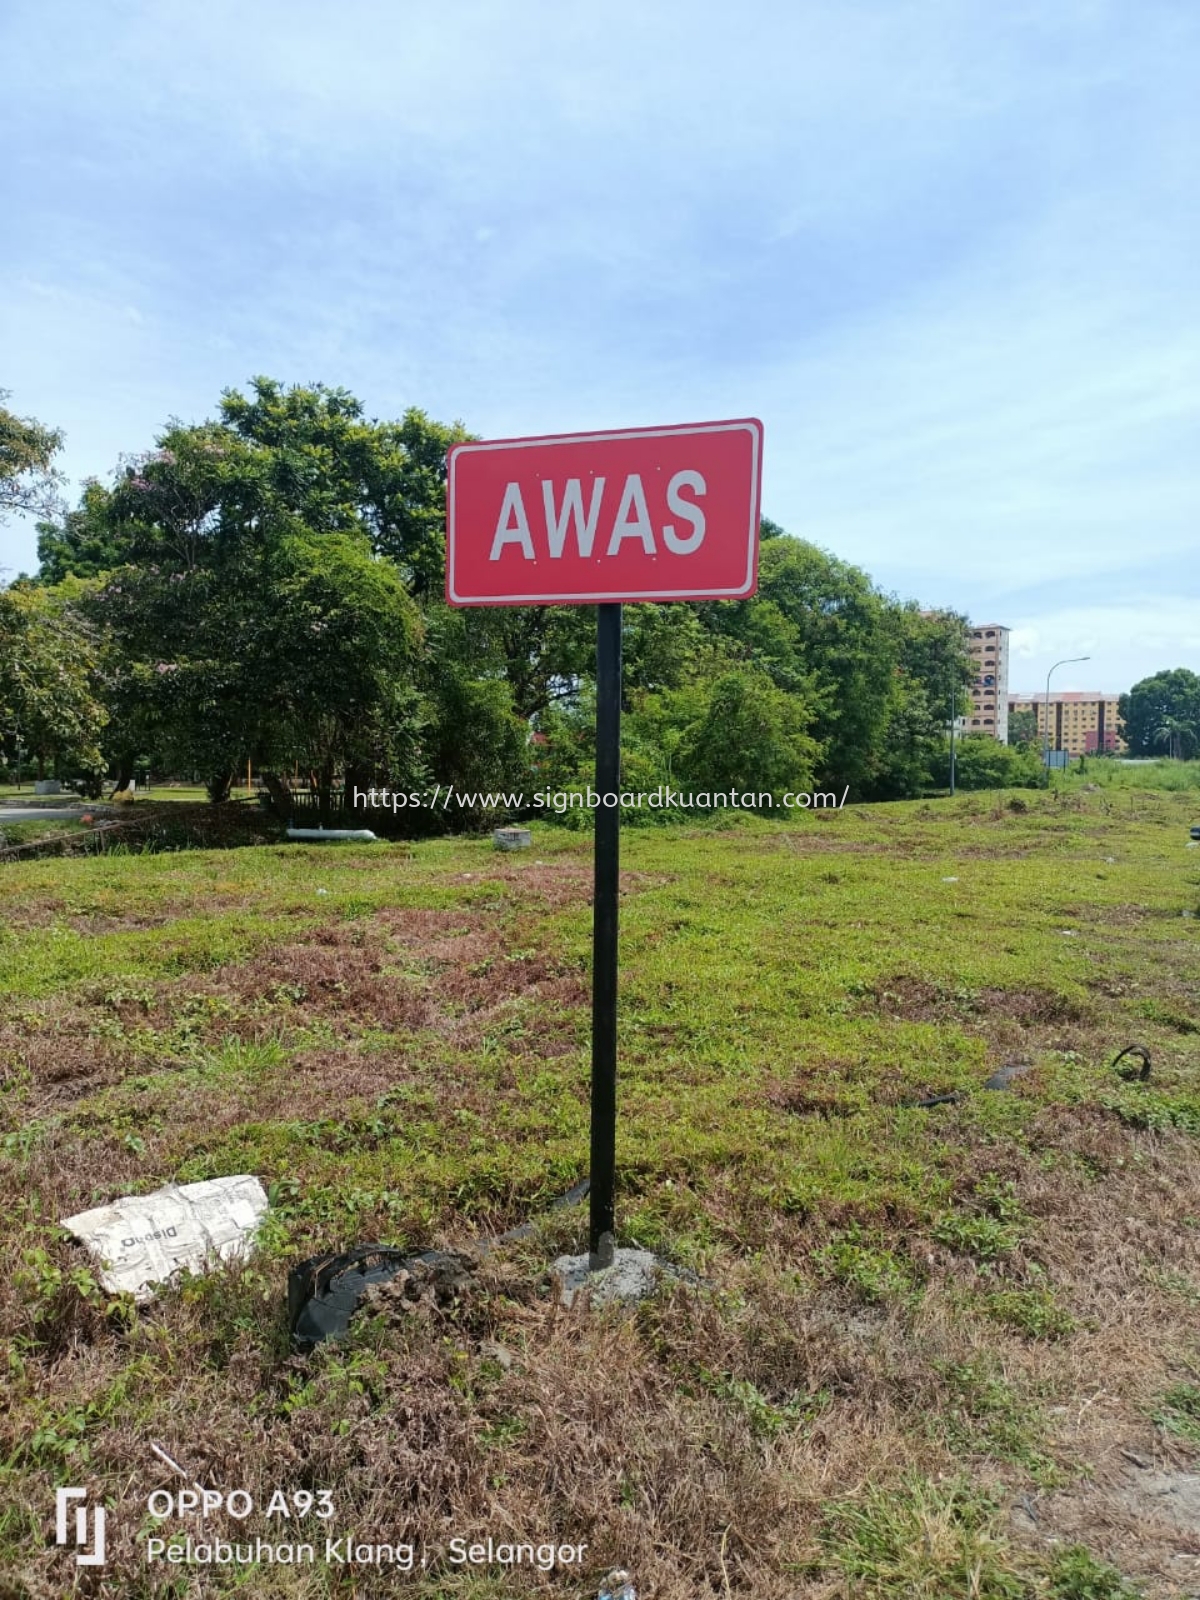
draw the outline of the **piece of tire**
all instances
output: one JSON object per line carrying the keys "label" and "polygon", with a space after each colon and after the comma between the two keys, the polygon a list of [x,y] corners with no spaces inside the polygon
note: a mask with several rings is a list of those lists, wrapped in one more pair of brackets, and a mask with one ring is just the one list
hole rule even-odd
{"label": "piece of tire", "polygon": [[1131,1044],[1120,1051],[1109,1065],[1115,1070],[1124,1057],[1133,1057],[1141,1062],[1141,1070],[1134,1075],[1126,1071],[1117,1074],[1127,1081],[1147,1082],[1151,1075],[1151,1058],[1148,1050],[1139,1044]]}
{"label": "piece of tire", "polygon": [[323,1254],[309,1258],[290,1271],[288,1281],[288,1322],[292,1343],[297,1350],[307,1351],[329,1338],[343,1338],[348,1334],[350,1321],[369,1285],[387,1281],[403,1269],[410,1258],[400,1249],[377,1245],[364,1245],[347,1252]]}

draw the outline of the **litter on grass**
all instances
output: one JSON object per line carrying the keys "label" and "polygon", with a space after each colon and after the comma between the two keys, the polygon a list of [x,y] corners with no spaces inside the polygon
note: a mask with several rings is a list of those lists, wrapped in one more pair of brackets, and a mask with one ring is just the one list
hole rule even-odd
{"label": "litter on grass", "polygon": [[364,829],[343,830],[319,828],[314,829],[289,827],[286,831],[286,836],[289,840],[307,842],[352,842],[361,843],[378,842],[376,834],[372,830]]}
{"label": "litter on grass", "polygon": [[604,1579],[597,1600],[637,1600],[637,1592],[634,1586],[631,1574],[626,1569],[613,1569]]}
{"label": "litter on grass", "polygon": [[395,1247],[367,1244],[342,1253],[328,1253],[310,1258],[290,1270],[288,1284],[288,1321],[294,1347],[304,1353],[327,1339],[342,1339],[348,1334],[351,1319],[365,1302],[384,1314],[431,1315],[450,1309],[470,1287],[478,1261],[463,1252],[432,1250],[409,1256]]}
{"label": "litter on grass", "polygon": [[129,1292],[139,1303],[152,1299],[152,1286],[166,1281],[179,1271],[203,1273],[220,1261],[227,1261],[249,1253],[256,1228],[267,1209],[268,1199],[257,1177],[240,1175],[182,1185],[168,1185],[145,1196],[129,1196],[62,1220],[62,1226],[82,1242],[98,1262],[102,1285],[112,1293]]}
{"label": "litter on grass", "polygon": [[493,840],[494,848],[498,850],[511,851],[531,847],[531,830],[514,827],[501,827],[493,830]]}

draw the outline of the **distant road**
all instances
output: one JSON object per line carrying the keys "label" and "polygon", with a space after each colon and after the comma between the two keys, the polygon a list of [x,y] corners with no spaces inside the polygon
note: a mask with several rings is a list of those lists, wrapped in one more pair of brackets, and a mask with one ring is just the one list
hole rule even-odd
{"label": "distant road", "polygon": [[84,805],[67,807],[59,806],[14,806],[0,802],[0,826],[7,822],[17,822],[58,818],[77,819],[86,814],[97,815],[97,808]]}

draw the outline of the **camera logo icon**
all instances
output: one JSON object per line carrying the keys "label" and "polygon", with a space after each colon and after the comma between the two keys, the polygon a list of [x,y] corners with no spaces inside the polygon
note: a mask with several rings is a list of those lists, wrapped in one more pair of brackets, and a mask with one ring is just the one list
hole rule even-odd
{"label": "camera logo icon", "polygon": [[[106,1512],[104,1507],[88,1507],[88,1489],[77,1487],[64,1487],[56,1490],[55,1543],[60,1546],[72,1545],[77,1548],[76,1562],[77,1566],[99,1566],[105,1564]],[[76,1500],[84,1503],[74,1506],[73,1528],[69,1526],[72,1504]]]}

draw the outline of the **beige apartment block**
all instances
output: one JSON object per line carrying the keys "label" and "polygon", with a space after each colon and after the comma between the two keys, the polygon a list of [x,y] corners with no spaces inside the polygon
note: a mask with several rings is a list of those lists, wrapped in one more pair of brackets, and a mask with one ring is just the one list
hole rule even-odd
{"label": "beige apartment block", "polygon": [[[1073,756],[1105,752],[1120,753],[1128,748],[1118,732],[1118,696],[1094,691],[1066,691],[1053,693],[1049,697],[1050,749],[1064,750]],[[1009,698],[1008,713],[1035,711],[1040,742],[1045,742],[1047,702],[1046,695],[1036,695]]]}
{"label": "beige apartment block", "polygon": [[972,703],[970,713],[960,720],[959,726],[965,733],[988,734],[1006,743],[1008,738],[1008,712],[1009,628],[996,623],[970,625],[968,643],[969,651],[975,667],[975,678],[970,689]]}

